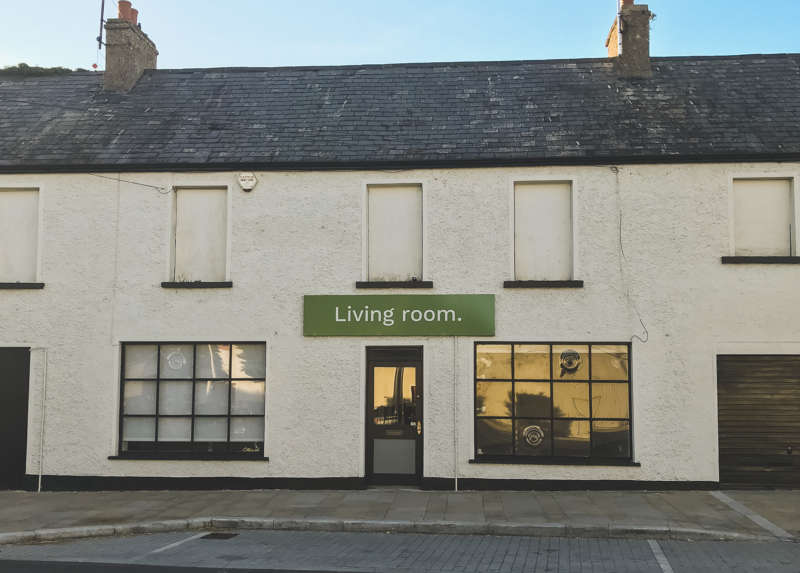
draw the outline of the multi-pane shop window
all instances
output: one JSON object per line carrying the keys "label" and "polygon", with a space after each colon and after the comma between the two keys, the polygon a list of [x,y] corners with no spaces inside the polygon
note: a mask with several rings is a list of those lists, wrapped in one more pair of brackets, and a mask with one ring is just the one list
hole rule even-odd
{"label": "multi-pane shop window", "polygon": [[626,343],[603,344],[573,343],[475,343],[475,459],[507,458],[528,459],[554,458],[573,459],[631,459],[630,372],[630,346]]}
{"label": "multi-pane shop window", "polygon": [[227,230],[227,190],[214,188],[183,188],[176,191],[176,203],[174,237],[174,257],[173,280],[177,282],[220,282],[226,280]]}
{"label": "multi-pane shop window", "polygon": [[38,191],[34,189],[0,189],[0,282],[36,282],[38,221]]}
{"label": "multi-pane shop window", "polygon": [[736,179],[733,184],[734,188],[734,248],[736,256],[788,256],[796,254],[792,244],[795,239],[793,226],[794,214],[791,179]]}
{"label": "multi-pane shop window", "polygon": [[572,191],[570,182],[535,182],[531,183],[516,183],[514,187],[514,263],[516,280],[569,280],[573,278],[572,201]]}
{"label": "multi-pane shop window", "polygon": [[122,402],[120,426],[121,438],[120,455],[207,456],[263,456],[265,423],[265,343],[125,343],[122,347]]}
{"label": "multi-pane shop window", "polygon": [[372,185],[368,189],[368,281],[401,281],[422,280],[422,188],[418,185]]}

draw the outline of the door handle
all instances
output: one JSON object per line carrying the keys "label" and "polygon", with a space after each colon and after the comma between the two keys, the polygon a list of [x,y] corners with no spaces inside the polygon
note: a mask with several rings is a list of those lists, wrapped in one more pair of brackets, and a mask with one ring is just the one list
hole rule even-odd
{"label": "door handle", "polygon": [[417,434],[421,435],[422,431],[421,412],[420,406],[422,399],[422,393],[417,393],[415,397],[415,414],[417,417],[416,426]]}

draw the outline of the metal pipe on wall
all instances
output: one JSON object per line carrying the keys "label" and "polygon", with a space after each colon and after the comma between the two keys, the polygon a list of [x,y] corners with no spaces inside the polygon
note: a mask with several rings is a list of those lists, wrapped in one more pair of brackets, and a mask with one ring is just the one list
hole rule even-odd
{"label": "metal pipe on wall", "polygon": [[455,335],[453,338],[453,418],[453,436],[454,458],[454,491],[458,493],[458,442],[457,419],[457,370],[457,338]]}
{"label": "metal pipe on wall", "polygon": [[43,354],[43,374],[42,383],[40,423],[39,449],[38,472],[37,494],[42,491],[44,456],[45,418],[46,414],[46,401],[47,379],[47,365],[48,361],[46,348],[39,348],[36,350],[42,350]]}

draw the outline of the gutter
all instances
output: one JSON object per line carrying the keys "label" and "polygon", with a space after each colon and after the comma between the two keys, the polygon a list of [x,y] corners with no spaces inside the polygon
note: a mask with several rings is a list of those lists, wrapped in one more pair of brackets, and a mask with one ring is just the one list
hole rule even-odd
{"label": "gutter", "polygon": [[743,153],[708,155],[657,155],[602,157],[591,158],[583,157],[502,159],[498,158],[480,159],[441,159],[350,161],[294,161],[290,162],[264,161],[246,162],[166,163],[102,164],[90,163],[57,165],[49,164],[38,164],[0,165],[0,173],[16,174],[41,173],[75,173],[98,172],[110,173],[131,172],[198,172],[247,170],[254,171],[320,171],[407,170],[445,168],[537,167],[554,166],[606,166],[632,164],[729,163],[800,162],[800,152],[778,153],[753,154]]}

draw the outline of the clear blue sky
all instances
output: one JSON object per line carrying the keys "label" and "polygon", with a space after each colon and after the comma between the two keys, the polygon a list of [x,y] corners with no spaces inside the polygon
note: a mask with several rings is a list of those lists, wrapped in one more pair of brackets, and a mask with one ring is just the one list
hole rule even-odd
{"label": "clear blue sky", "polygon": [[[604,41],[615,14],[616,0],[392,0],[307,0],[300,2],[264,0],[134,0],[144,30],[155,41],[160,53],[159,68],[383,63],[421,61],[444,61],[605,57]],[[649,0],[648,4],[657,17],[653,24],[651,54],[658,56],[792,52],[800,52],[800,0]],[[33,65],[90,68],[97,58],[96,40],[99,24],[100,0],[0,0],[0,67],[24,62]],[[106,0],[106,15],[116,17],[116,0]],[[100,52],[99,63],[103,68],[104,54]]]}

